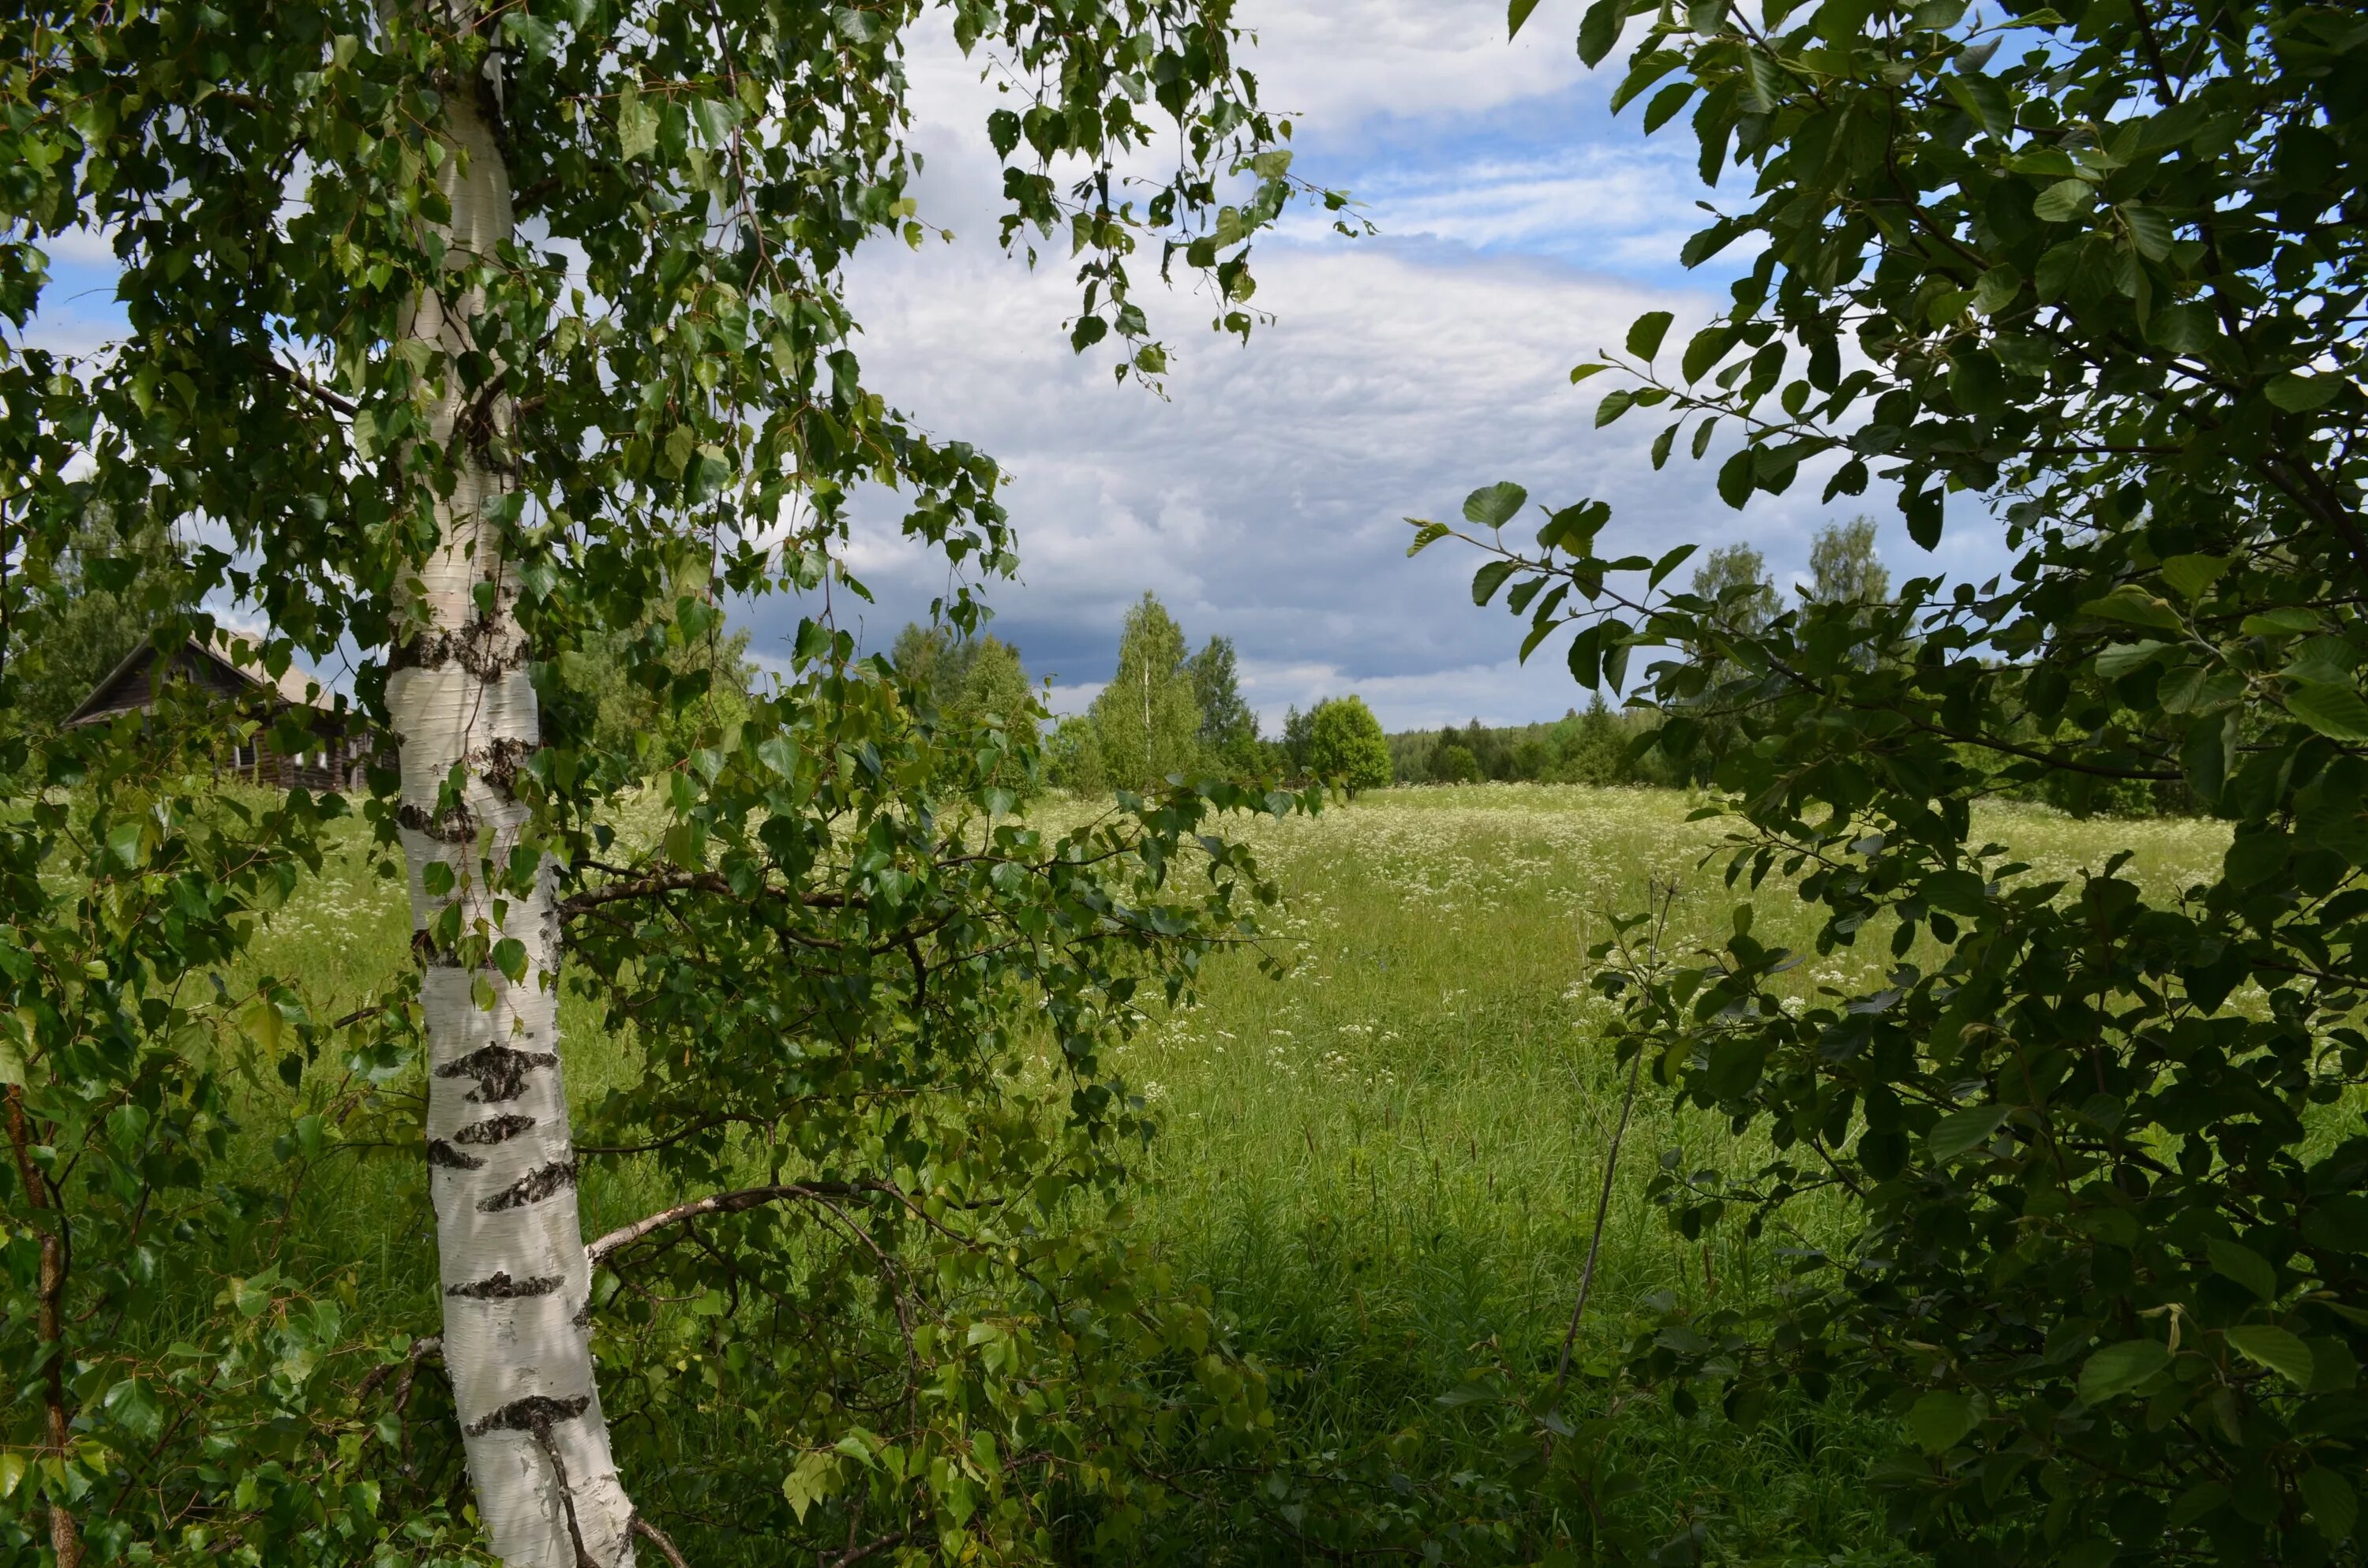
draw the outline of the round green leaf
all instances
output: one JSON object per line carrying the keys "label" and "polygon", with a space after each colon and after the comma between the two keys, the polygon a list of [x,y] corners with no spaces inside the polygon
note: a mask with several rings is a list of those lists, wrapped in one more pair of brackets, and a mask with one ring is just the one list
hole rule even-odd
{"label": "round green leaf", "polygon": [[2276,1372],[2298,1387],[2307,1388],[2313,1378],[2315,1362],[2305,1342],[2288,1330],[2270,1324],[2247,1324],[2227,1330],[2226,1336],[2230,1346],[2253,1362]]}
{"label": "round green leaf", "polygon": [[2172,1354],[2165,1344],[2151,1340],[2135,1340],[2111,1346],[2093,1356],[2083,1369],[2078,1381],[2078,1394],[2085,1404],[2099,1405],[2138,1387],[2169,1364]]}
{"label": "round green leaf", "polygon": [[1910,1410],[1907,1420],[1910,1435],[1928,1454],[1944,1453],[1977,1426],[1980,1419],[1979,1403],[1975,1396],[1962,1392],[1936,1391],[1924,1394]]}
{"label": "round green leaf", "polygon": [[2321,683],[2296,682],[2288,688],[2284,700],[2288,711],[2321,734],[2341,741],[2368,741],[2368,704],[2355,687]]}

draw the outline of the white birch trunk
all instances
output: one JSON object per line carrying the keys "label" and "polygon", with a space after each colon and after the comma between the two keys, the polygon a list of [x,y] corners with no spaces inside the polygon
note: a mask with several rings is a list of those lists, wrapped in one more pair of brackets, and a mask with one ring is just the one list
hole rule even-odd
{"label": "white birch trunk", "polygon": [[[527,815],[506,785],[538,734],[538,715],[495,525],[480,509],[507,485],[461,431],[458,486],[438,509],[440,546],[404,597],[414,626],[386,687],[401,754],[401,819],[416,929],[424,930],[449,902],[525,944],[529,962],[522,983],[432,954],[421,986],[429,1062],[427,1136],[444,1308],[443,1345],[483,1526],[495,1552],[514,1568],[622,1568],[632,1563],[632,1508],[616,1476],[590,1353],[589,1271],[578,1218],[575,1156],[557,1049],[559,919],[547,863],[531,898],[509,897],[500,923],[478,869],[484,858],[503,865]],[[510,240],[514,220],[507,168],[489,125],[463,89],[448,97],[451,142],[467,158],[444,165],[455,263]],[[408,333],[450,355],[465,348],[470,305],[422,298]],[[455,376],[432,426],[438,442],[454,443],[464,406]],[[426,867],[450,864],[456,887],[443,899],[425,891]],[[439,791],[457,766],[464,780],[458,807],[439,807]],[[496,585],[494,613],[481,612],[472,590],[488,580]],[[491,987],[493,1007],[479,1006],[477,984]]]}

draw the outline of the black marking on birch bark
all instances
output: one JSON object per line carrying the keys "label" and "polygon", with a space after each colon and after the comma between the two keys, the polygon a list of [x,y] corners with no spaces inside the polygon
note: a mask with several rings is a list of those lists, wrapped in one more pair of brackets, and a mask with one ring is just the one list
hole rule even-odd
{"label": "black marking on birch bark", "polygon": [[461,628],[430,627],[399,642],[390,653],[389,671],[407,668],[431,670],[456,665],[481,681],[492,683],[526,663],[526,639],[504,619],[497,620],[474,613]]}
{"label": "black marking on birch bark", "polygon": [[428,1142],[427,1149],[427,1161],[433,1166],[462,1171],[481,1169],[487,1163],[482,1158],[465,1153],[454,1148],[444,1140],[435,1139]]}
{"label": "black marking on birch bark", "polygon": [[571,1159],[552,1162],[526,1174],[507,1187],[478,1201],[475,1206],[478,1211],[487,1213],[502,1212],[541,1201],[560,1191],[573,1187],[576,1181],[576,1166]]}
{"label": "black marking on birch bark", "polygon": [[585,1302],[570,1319],[572,1325],[580,1328],[589,1327],[592,1321],[592,1310],[588,1296]]}
{"label": "black marking on birch bark", "polygon": [[473,843],[477,834],[477,824],[472,812],[463,804],[456,802],[444,811],[435,812],[415,803],[407,803],[399,807],[396,815],[399,825],[440,843],[454,844]]}
{"label": "black marking on birch bark", "polygon": [[590,1395],[562,1399],[545,1395],[530,1395],[503,1405],[465,1428],[466,1434],[474,1437],[499,1430],[540,1433],[558,1421],[580,1417],[590,1405]]}
{"label": "black marking on birch bark", "polygon": [[521,1280],[514,1279],[504,1271],[498,1270],[488,1278],[448,1287],[444,1293],[448,1297],[473,1300],[510,1300],[538,1297],[556,1292],[564,1283],[563,1277],[531,1277]]}
{"label": "black marking on birch bark", "polygon": [[523,1092],[527,1074],[535,1070],[555,1067],[558,1063],[556,1053],[519,1051],[502,1044],[489,1044],[435,1069],[435,1077],[443,1078],[474,1077],[478,1086],[464,1096],[469,1103],[492,1104],[516,1099]]}
{"label": "black marking on birch bark", "polygon": [[502,1142],[537,1125],[536,1118],[513,1113],[494,1116],[461,1127],[452,1134],[452,1141],[459,1144],[489,1145]]}
{"label": "black marking on birch bark", "polygon": [[534,748],[532,744],[521,738],[511,737],[495,741],[475,756],[483,777],[500,798],[507,801],[516,801],[515,784],[527,757]]}

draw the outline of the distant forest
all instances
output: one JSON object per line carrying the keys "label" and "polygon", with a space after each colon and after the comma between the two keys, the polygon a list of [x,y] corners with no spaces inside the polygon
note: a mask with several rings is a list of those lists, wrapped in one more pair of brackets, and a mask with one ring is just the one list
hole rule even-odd
{"label": "distant forest", "polygon": [[1394,782],[1406,784],[1535,781],[1580,784],[1672,786],[1681,781],[1657,749],[1636,757],[1637,742],[1656,724],[1659,715],[1646,711],[1613,710],[1598,695],[1584,711],[1573,708],[1560,720],[1518,726],[1486,727],[1475,720],[1462,727],[1402,732],[1387,735]]}

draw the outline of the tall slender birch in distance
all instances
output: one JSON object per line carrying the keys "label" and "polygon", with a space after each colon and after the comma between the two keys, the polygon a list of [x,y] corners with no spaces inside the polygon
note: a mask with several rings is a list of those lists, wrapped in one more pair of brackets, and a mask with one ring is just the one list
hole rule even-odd
{"label": "tall slender birch in distance", "polygon": [[[612,1567],[646,1550],[700,1561],[1074,1558],[1161,1517],[1167,1482],[1266,1424],[1261,1379],[1107,1221],[1147,1125],[1104,1050],[1218,943],[1251,937],[1268,884],[1208,827],[1216,807],[1290,804],[1222,785],[1168,794],[1057,839],[1011,817],[1008,778],[1043,767],[1029,724],[945,732],[826,616],[803,621],[777,686],[709,709],[710,660],[677,657],[736,597],[860,593],[843,562],[854,494],[899,495],[904,527],[955,569],[943,618],[974,630],[977,589],[1017,563],[990,458],[923,429],[865,386],[843,269],[860,242],[933,237],[912,195],[904,41],[928,7],[703,0],[155,5],[40,0],[1,14],[0,314],[36,320],[58,235],[109,236],[128,330],[79,358],[0,338],[0,623],[12,656],[38,639],[63,543],[93,506],[191,524],[189,597],[159,611],[158,648],[209,628],[200,602],[262,617],[264,669],[354,660],[352,702],[402,737],[400,765],[359,807],[410,881],[421,966],[355,1004],[252,969],[246,944],[321,859],[347,801],[297,791],[262,806],[211,791],[207,758],[279,720],[174,697],[109,735],[22,731],[0,665],[0,774],[25,812],[0,816],[0,1082],[7,1085],[9,1250],[73,1261],[6,1297],[0,1371],[41,1396],[36,1428],[0,1432],[0,1539],[323,1565],[496,1554],[513,1564]],[[1229,0],[949,0],[954,41],[997,82],[1005,245],[1058,244],[1081,286],[1071,343],[1140,378],[1167,365],[1134,288],[1143,246],[1207,291],[1222,329],[1250,331],[1248,245],[1302,187],[1235,47]],[[307,1220],[339,1141],[428,1160],[437,1293],[416,1297],[406,1219],[374,1250]],[[669,722],[613,745],[536,697],[571,653],[617,644]],[[551,979],[596,1004],[623,1088],[567,1116]],[[586,1243],[577,1191],[661,1205]],[[659,817],[647,836],[614,831],[627,792]]]}
{"label": "tall slender birch in distance", "polygon": [[[557,1020],[560,926],[551,869],[528,835],[530,816],[510,782],[538,736],[538,710],[495,502],[516,488],[492,454],[510,449],[511,402],[496,392],[475,408],[454,375],[434,404],[427,433],[453,471],[435,506],[439,538],[418,576],[400,585],[403,631],[385,695],[400,753],[400,829],[424,973],[419,991],[427,1051],[426,1133],[444,1309],[442,1345],[482,1519],[495,1552],[519,1568],[573,1568],[631,1562],[631,1506],[618,1482],[592,1365],[589,1292]],[[464,90],[448,97],[443,181],[450,213],[442,229],[449,261],[464,267],[495,266],[516,233],[507,170],[487,119]],[[453,365],[476,347],[472,322],[484,308],[483,291],[425,290],[407,334]],[[524,888],[505,885],[514,852],[532,860]]]}

